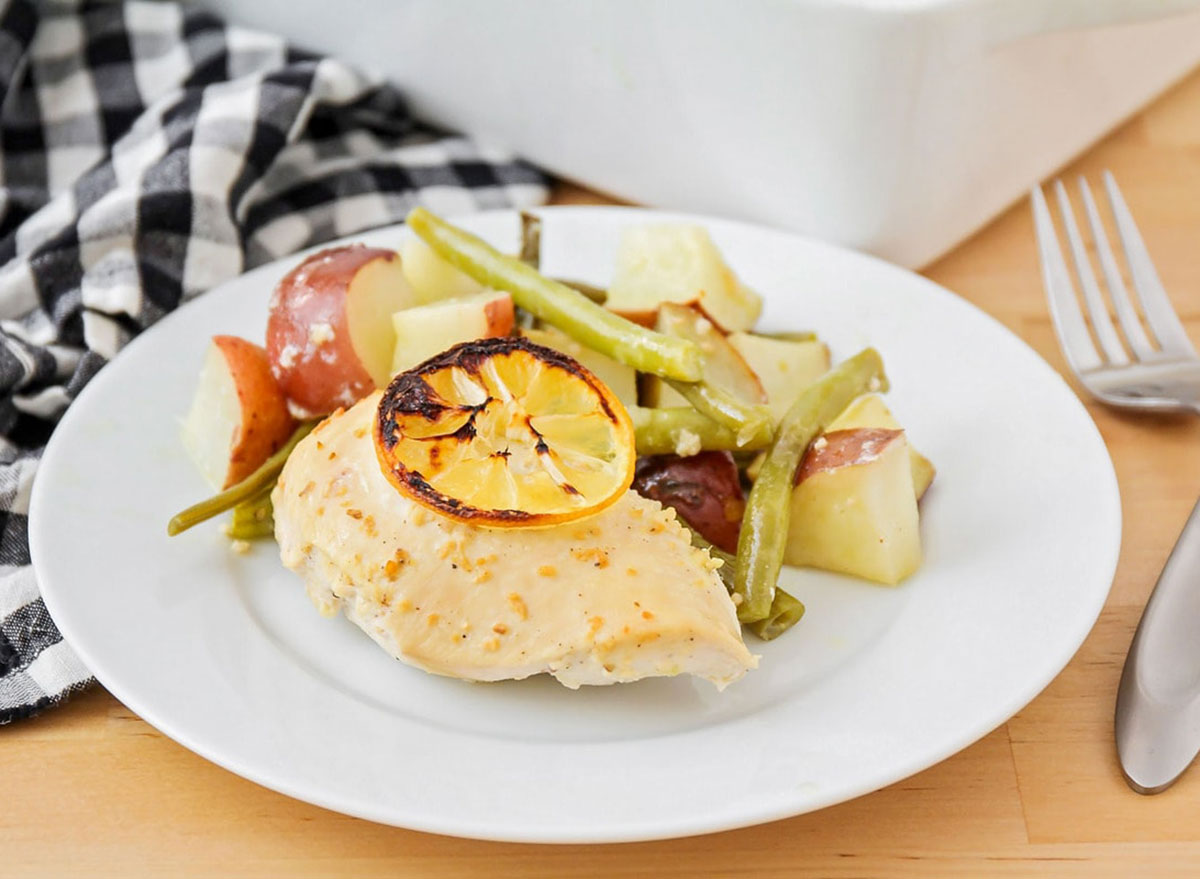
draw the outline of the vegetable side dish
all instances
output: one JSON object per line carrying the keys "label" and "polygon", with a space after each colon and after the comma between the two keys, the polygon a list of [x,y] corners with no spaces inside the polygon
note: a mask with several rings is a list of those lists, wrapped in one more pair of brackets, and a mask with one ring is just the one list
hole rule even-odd
{"label": "vegetable side dish", "polygon": [[327,614],[341,610],[394,657],[434,673],[484,682],[548,672],[569,687],[688,673],[724,686],[758,664],[742,640],[743,627],[765,641],[780,636],[803,617],[803,603],[776,585],[782,565],[807,565],[895,585],[916,570],[921,560],[918,503],[935,474],[878,396],[888,388],[880,354],[869,348],[833,366],[827,346],[811,332],[755,333],[762,300],[736,277],[701,226],[659,225],[627,228],[607,291],[540,274],[540,222],[523,215],[519,257],[507,255],[419,207],[407,219],[413,233],[398,252],[359,245],[329,249],[309,257],[280,282],[271,300],[265,347],[227,335],[213,338],[183,430],[184,447],[219,494],[177,515],[168,526],[172,535],[230,509],[227,532],[242,549],[249,540],[274,536],[286,566],[300,573],[316,606]]}

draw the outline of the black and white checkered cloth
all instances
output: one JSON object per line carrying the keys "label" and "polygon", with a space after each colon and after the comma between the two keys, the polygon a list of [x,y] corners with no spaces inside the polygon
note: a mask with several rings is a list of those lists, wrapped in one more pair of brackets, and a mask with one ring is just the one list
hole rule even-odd
{"label": "black and white checkered cloth", "polygon": [[416,202],[446,213],[493,207],[521,207],[545,201],[547,180],[530,167],[459,137],[429,131],[413,122],[396,90],[339,62],[295,50],[276,37],[226,25],[209,14],[162,2],[49,4],[0,0],[0,724],[35,713],[87,684],[91,676],[60,637],[40,598],[27,547],[27,508],[39,455],[58,417],[92,377],[130,338],[181,303],[253,266],[320,241],[400,220]]}

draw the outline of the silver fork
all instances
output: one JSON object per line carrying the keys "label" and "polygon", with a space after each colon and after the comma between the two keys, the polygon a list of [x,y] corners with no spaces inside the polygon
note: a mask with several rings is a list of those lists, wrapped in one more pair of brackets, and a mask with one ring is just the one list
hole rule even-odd
{"label": "silver fork", "polygon": [[[1104,186],[1135,293],[1150,332],[1142,324],[1125,285],[1086,180],[1079,179],[1080,195],[1117,325],[1113,321],[1078,228],[1065,186],[1056,180],[1054,188],[1077,279],[1098,347],[1092,342],[1042,189],[1033,189],[1032,202],[1045,288],[1058,340],[1071,369],[1086,391],[1110,406],[1147,411],[1200,413],[1200,360],[1169,301],[1139,231],[1111,173],[1104,172]],[[1156,793],[1169,787],[1193,762],[1200,747],[1200,502],[1196,504],[1146,606],[1126,660],[1116,702],[1115,730],[1118,753],[1127,782],[1139,793]]]}
{"label": "silver fork", "polygon": [[1100,351],[1092,344],[1041,188],[1034,189],[1032,199],[1045,286],[1056,332],[1067,361],[1083,387],[1100,400],[1114,406],[1155,411],[1200,411],[1200,360],[1166,294],[1139,231],[1111,173],[1104,172],[1104,185],[1135,291],[1158,347],[1152,344],[1131,301],[1086,180],[1079,178],[1081,196],[1105,283],[1129,352],[1124,349],[1087,254],[1064,184],[1056,180],[1054,188],[1080,286]]}

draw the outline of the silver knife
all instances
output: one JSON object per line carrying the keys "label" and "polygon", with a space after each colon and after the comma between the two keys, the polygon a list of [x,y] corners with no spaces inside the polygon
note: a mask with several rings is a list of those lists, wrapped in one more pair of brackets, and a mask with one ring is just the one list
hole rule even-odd
{"label": "silver knife", "polygon": [[1198,501],[1172,551],[1146,607],[1126,659],[1116,703],[1115,728],[1118,753],[1127,782],[1137,793],[1155,794],[1169,787],[1188,767],[1200,751],[1200,505]]}

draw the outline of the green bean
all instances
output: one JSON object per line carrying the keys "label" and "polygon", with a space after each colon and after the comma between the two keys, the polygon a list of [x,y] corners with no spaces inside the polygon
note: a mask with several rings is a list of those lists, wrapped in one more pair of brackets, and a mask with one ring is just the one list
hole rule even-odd
{"label": "green bean", "polygon": [[[276,483],[273,482],[258,494],[242,502],[233,508],[232,516],[228,531],[229,535],[235,538],[245,534],[251,534],[255,537],[274,536],[273,504],[270,497]],[[254,539],[244,536],[240,539]]]}
{"label": "green bean", "polygon": [[523,210],[520,214],[521,230],[521,245],[519,253],[519,259],[537,270],[540,266],[540,257],[542,222],[540,217]]}
{"label": "green bean", "polygon": [[880,356],[874,349],[868,348],[834,368],[800,394],[784,416],[748,497],[738,543],[735,590],[743,598],[738,608],[739,619],[747,624],[768,619],[776,590],[775,585],[782,564],[789,528],[790,500],[797,469],[810,442],[856,397],[869,390],[887,390],[887,382]]}
{"label": "green bean", "polygon": [[274,536],[274,528],[272,523],[266,522],[259,522],[248,521],[244,522],[231,522],[225,529],[225,535],[234,540],[254,540],[270,538]]}
{"label": "green bean", "polygon": [[667,384],[687,400],[699,412],[718,424],[734,431],[738,448],[744,448],[753,439],[769,439],[773,431],[773,420],[769,409],[765,406],[745,403],[720,387],[705,381],[690,383],[667,379]]}
{"label": "green bean", "polygon": [[405,222],[444,259],[480,283],[509,292],[515,304],[561,330],[588,347],[640,371],[687,381],[698,381],[702,373],[702,357],[698,346],[688,341],[663,335],[635,324],[598,305],[564,284],[551,280],[517,258],[504,255],[477,237],[446,222],[420,206],[410,212]]}
{"label": "green bean", "polygon": [[[540,267],[541,219],[536,215],[522,210],[520,214],[521,232],[521,245],[518,256],[521,261],[536,269]],[[536,316],[522,308],[516,307],[514,311],[514,323],[518,329],[532,329],[536,327],[537,321]]]}
{"label": "green bean", "polygon": [[769,432],[753,437],[744,445],[739,445],[735,432],[713,421],[690,407],[649,408],[641,407],[630,407],[629,412],[634,425],[637,452],[641,455],[694,453],[699,451],[716,450],[728,451],[761,449],[770,444],[771,436]]}
{"label": "green bean", "polygon": [[[760,639],[766,641],[773,640],[793,626],[803,617],[805,610],[804,604],[783,589],[777,588],[767,617],[757,622],[748,624],[747,628]],[[718,574],[731,594],[736,594],[734,590],[734,579],[736,567],[736,557],[709,542],[686,522],[682,522],[691,532],[693,545],[706,549],[713,558],[719,559],[724,563],[718,570]]]}
{"label": "green bean", "polygon": [[173,537],[200,523],[216,516],[259,494],[263,489],[276,481],[288,457],[297,445],[316,425],[316,420],[300,424],[287,442],[248,477],[214,496],[198,503],[176,514],[168,524],[167,533]]}
{"label": "green bean", "polygon": [[746,624],[747,628],[761,640],[766,641],[773,640],[799,622],[804,615],[806,608],[802,602],[782,589],[776,588],[768,614],[761,620]]}

